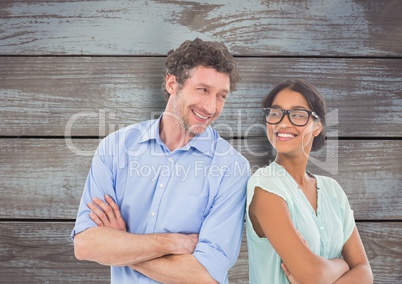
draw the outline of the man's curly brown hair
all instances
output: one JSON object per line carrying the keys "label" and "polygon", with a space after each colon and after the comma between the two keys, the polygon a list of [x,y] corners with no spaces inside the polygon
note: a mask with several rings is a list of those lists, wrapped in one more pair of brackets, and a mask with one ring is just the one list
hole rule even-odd
{"label": "man's curly brown hair", "polygon": [[220,42],[206,41],[197,38],[192,41],[188,40],[181,44],[180,47],[175,50],[173,49],[168,52],[165,64],[165,68],[162,85],[162,90],[164,93],[166,99],[168,100],[170,95],[166,89],[166,75],[175,75],[180,88],[190,76],[190,70],[196,67],[201,66],[215,69],[217,71],[229,75],[230,81],[230,92],[236,90],[236,86],[240,78],[236,63],[234,58],[224,43]]}

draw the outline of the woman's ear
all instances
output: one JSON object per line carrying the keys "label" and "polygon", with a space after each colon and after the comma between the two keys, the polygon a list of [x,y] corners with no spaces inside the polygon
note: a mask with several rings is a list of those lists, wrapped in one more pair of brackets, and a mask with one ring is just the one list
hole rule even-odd
{"label": "woman's ear", "polygon": [[176,80],[176,76],[170,74],[166,76],[166,88],[167,92],[171,95],[175,95],[177,90],[177,85],[178,85]]}
{"label": "woman's ear", "polygon": [[314,137],[317,137],[321,132],[323,128],[322,124],[320,121],[318,122],[314,125],[314,128],[313,133]]}

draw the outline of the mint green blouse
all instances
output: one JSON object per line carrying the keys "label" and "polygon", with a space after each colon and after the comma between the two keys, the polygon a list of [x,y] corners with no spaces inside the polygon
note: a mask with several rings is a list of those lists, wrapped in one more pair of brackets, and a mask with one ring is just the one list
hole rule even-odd
{"label": "mint green blouse", "polygon": [[249,259],[249,279],[251,284],[273,283],[277,284],[289,282],[281,267],[281,259],[267,239],[258,237],[253,229],[248,212],[254,193],[254,188],[259,187],[284,199],[289,207],[291,218],[296,228],[302,235],[314,253],[328,259],[341,257],[342,248],[351,235],[355,226],[355,220],[346,195],[341,187],[334,179],[324,176],[314,175],[317,182],[317,215],[302,191],[298,186],[296,182],[284,168],[275,162],[268,166],[257,170],[249,179],[247,189],[246,227]]}

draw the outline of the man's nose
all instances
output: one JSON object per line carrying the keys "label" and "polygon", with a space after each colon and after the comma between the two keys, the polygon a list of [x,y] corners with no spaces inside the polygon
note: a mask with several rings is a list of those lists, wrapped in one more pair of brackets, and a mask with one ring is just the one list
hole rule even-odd
{"label": "man's nose", "polygon": [[205,111],[206,111],[211,115],[215,114],[216,110],[216,96],[214,95],[209,95],[204,101],[203,108],[204,106]]}

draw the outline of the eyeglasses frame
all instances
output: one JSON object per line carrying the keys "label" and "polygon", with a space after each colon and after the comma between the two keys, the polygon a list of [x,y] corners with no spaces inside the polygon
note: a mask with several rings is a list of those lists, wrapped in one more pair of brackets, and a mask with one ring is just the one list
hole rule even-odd
{"label": "eyeglasses frame", "polygon": [[[312,116],[317,119],[319,119],[319,117],[315,112],[303,109],[298,109],[284,110],[279,108],[267,107],[262,109],[265,115],[265,119],[268,124],[273,125],[279,124],[287,114],[288,118],[288,119],[293,125],[301,127],[307,125],[311,116]],[[290,117],[290,112],[295,110],[298,110],[307,112],[309,116],[308,117],[306,123],[302,125],[298,125],[292,122],[292,121]],[[269,109],[274,109],[279,110],[282,112],[282,116],[278,122],[274,123],[268,122],[267,119],[267,110],[271,110]]]}

